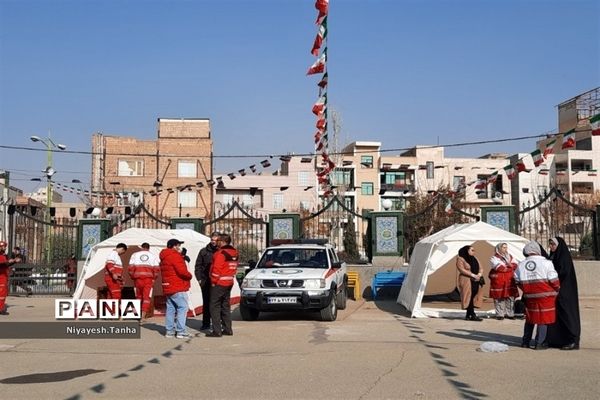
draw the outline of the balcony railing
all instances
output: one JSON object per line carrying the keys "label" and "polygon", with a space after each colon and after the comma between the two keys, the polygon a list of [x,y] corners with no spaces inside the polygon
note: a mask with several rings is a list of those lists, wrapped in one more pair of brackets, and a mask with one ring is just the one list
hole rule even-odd
{"label": "balcony railing", "polygon": [[382,183],[381,185],[381,189],[390,192],[414,192],[415,188],[414,184],[406,184],[402,183],[388,184]]}

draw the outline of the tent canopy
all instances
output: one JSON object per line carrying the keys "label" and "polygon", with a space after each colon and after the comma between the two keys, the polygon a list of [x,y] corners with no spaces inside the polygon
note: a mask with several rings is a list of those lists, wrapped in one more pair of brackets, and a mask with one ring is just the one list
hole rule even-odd
{"label": "tent canopy", "polygon": [[[489,270],[489,259],[494,253],[495,246],[500,243],[507,242],[509,253],[518,261],[523,259],[522,249],[529,240],[483,222],[463,224],[455,224],[423,239],[416,244],[410,259],[408,270],[397,301],[410,311],[412,317],[424,317],[430,315],[440,315],[434,311],[421,308],[421,303],[424,295],[450,293],[456,288],[458,274],[455,264],[459,249],[464,246],[471,245],[476,248],[476,256],[486,278]],[[487,291],[487,285],[481,289]]]}
{"label": "tent canopy", "polygon": [[[166,243],[171,239],[177,239],[185,243],[181,246],[188,250],[187,254],[190,259],[188,269],[194,276],[195,261],[200,250],[210,242],[211,238],[189,229],[152,229],[130,228],[115,235],[94,246],[89,253],[82,270],[73,299],[97,299],[97,289],[104,286],[104,268],[106,259],[110,252],[115,249],[118,243],[125,243],[129,248],[121,257],[124,269],[124,287],[133,287],[133,282],[129,277],[127,271],[129,259],[134,252],[141,250],[140,245],[145,242],[150,243],[150,251],[157,255],[166,247]],[[194,277],[191,282],[191,287],[188,293],[190,309],[198,313],[202,311],[202,301],[201,290],[198,282]],[[155,283],[152,296],[162,295],[162,282],[159,276]],[[239,287],[236,281],[232,293],[232,298],[239,295]]]}

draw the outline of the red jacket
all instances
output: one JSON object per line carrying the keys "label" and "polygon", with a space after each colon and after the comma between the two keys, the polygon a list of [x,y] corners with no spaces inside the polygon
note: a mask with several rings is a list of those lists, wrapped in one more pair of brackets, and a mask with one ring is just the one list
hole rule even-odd
{"label": "red jacket", "polygon": [[10,265],[8,259],[5,254],[0,254],[0,275],[6,275],[7,278],[9,275]]}
{"label": "red jacket", "polygon": [[185,292],[189,290],[190,286],[190,280],[192,279],[192,275],[188,270],[185,262],[181,254],[174,249],[167,248],[162,250],[159,256],[160,258],[160,266],[162,278],[162,283],[163,293],[166,295],[171,295],[180,292]]}
{"label": "red jacket", "polygon": [[212,264],[210,274],[211,282],[213,285],[226,286],[233,286],[236,273],[239,262],[238,259],[238,252],[232,245],[227,245],[218,249],[213,255]]}
{"label": "red jacket", "polygon": [[517,267],[517,265],[512,256],[508,255],[508,259],[497,253],[491,258],[491,268],[489,273],[490,283],[490,289],[489,294],[492,299],[502,299],[512,297],[518,297],[518,292],[515,280],[513,275]]}

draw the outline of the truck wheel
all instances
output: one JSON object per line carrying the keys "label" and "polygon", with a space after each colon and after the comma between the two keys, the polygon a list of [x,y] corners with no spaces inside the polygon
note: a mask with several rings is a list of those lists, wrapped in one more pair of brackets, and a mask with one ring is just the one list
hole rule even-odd
{"label": "truck wheel", "polygon": [[339,310],[343,310],[346,308],[347,302],[347,288],[345,283],[344,283],[341,289],[338,293],[336,297],[336,305]]}
{"label": "truck wheel", "polygon": [[249,307],[243,304],[240,304],[240,308],[239,306],[241,316],[244,321],[255,321],[258,319],[259,315],[259,311],[255,309]]}
{"label": "truck wheel", "polygon": [[336,296],[332,296],[332,297],[328,306],[320,310],[320,316],[323,321],[335,321],[337,317],[337,315]]}

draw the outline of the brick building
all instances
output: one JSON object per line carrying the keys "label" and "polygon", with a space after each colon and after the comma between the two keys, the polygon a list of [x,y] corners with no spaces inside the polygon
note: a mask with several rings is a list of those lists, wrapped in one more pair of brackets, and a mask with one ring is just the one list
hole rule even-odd
{"label": "brick building", "polygon": [[208,182],[212,180],[212,139],[209,119],[174,119],[158,118],[158,140],[142,140],[131,137],[105,135],[101,133],[94,134],[92,138],[92,192],[118,193],[118,196],[104,196],[95,201],[102,207],[113,206],[119,208],[143,202],[154,214],[166,217],[189,216],[206,217],[210,212],[212,201],[212,190]]}

